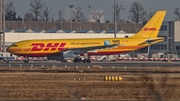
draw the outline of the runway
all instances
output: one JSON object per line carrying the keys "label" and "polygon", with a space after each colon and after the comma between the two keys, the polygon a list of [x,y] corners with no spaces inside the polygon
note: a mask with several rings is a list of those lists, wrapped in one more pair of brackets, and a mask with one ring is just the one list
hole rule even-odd
{"label": "runway", "polygon": [[8,63],[2,62],[0,65],[0,67],[20,67],[18,66],[24,67],[22,66],[27,67],[34,66],[38,67],[55,66],[94,66],[94,65],[106,67],[111,66],[122,67],[126,66],[131,67],[157,67],[155,66],[160,67],[178,67],[180,66],[180,62],[179,61],[177,62],[158,61],[114,61],[98,62],[94,61],[91,63],[72,63],[56,61],[29,61],[29,63],[25,63],[21,61],[11,61]]}

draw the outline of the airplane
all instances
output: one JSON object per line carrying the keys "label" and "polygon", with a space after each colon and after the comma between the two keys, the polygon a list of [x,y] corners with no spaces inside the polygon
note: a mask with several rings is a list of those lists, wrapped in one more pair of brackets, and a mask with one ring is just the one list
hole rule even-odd
{"label": "airplane", "polygon": [[[13,43],[13,44],[6,49],[6,51],[12,54],[26,57],[24,61],[26,63],[28,63],[28,57],[46,57],[50,60],[55,60],[66,61],[71,58],[74,62],[74,63],[81,62],[86,63],[90,63],[91,61],[89,57],[93,55],[112,55],[119,54],[136,50],[143,48],[144,48],[153,44],[164,41],[164,37],[158,37],[158,34],[165,16],[166,12],[167,11],[157,11],[152,17],[137,33],[132,36],[123,38],[84,38],[64,39],[39,39],[25,40]],[[81,56],[79,55],[83,55],[87,57],[83,59],[79,57]]]}

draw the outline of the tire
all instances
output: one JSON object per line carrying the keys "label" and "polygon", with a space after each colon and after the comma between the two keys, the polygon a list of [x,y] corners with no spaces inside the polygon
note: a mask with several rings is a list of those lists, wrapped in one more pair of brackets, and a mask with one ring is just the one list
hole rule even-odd
{"label": "tire", "polygon": [[81,63],[82,61],[82,59],[80,58],[78,58],[78,63]]}
{"label": "tire", "polygon": [[87,59],[85,59],[84,58],[83,63],[86,63],[87,61]]}
{"label": "tire", "polygon": [[91,60],[89,59],[87,59],[87,63],[91,63]]}
{"label": "tire", "polygon": [[74,61],[74,63],[77,63],[78,62],[78,58],[75,58]]}

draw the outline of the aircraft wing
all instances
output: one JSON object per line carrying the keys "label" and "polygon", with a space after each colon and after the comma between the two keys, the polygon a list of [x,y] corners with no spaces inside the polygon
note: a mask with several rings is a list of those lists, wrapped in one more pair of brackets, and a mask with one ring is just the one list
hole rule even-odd
{"label": "aircraft wing", "polygon": [[78,54],[84,53],[88,51],[100,49],[111,48],[118,46],[119,45],[111,44],[108,40],[104,40],[104,45],[96,46],[85,47],[75,48],[71,48],[63,50],[64,51],[73,51],[75,53],[80,53]]}
{"label": "aircraft wing", "polygon": [[99,49],[112,48],[116,47],[117,46],[119,45],[106,45],[104,46],[98,46],[88,47],[76,48],[72,48],[64,50],[62,51],[69,51],[70,50],[75,52],[76,53],[80,53],[78,54],[84,53],[88,51]]}
{"label": "aircraft wing", "polygon": [[112,48],[118,45],[108,45],[106,46],[97,46],[89,47],[77,48],[73,48],[69,50],[74,50],[78,49],[79,51],[79,49],[88,50],[92,50],[101,49],[108,48]]}

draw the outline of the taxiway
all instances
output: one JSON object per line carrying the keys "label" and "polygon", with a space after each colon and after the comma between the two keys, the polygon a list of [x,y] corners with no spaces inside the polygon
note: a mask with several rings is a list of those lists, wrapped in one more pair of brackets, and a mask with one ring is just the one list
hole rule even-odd
{"label": "taxiway", "polygon": [[142,67],[157,67],[155,66],[160,67],[178,67],[180,66],[180,62],[179,61],[174,62],[160,61],[117,61],[111,62],[113,61],[99,62],[94,61],[91,63],[72,63],[56,61],[30,61],[29,63],[25,63],[21,61],[12,61],[8,63],[2,62],[0,65],[0,67],[4,67],[11,66],[11,67],[16,66],[14,67],[24,66],[28,67],[33,65],[34,66],[38,67],[51,66],[92,66],[96,65],[101,66],[114,66],[123,67],[121,66],[137,67],[141,66]]}

